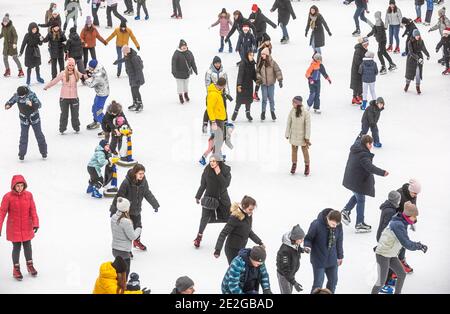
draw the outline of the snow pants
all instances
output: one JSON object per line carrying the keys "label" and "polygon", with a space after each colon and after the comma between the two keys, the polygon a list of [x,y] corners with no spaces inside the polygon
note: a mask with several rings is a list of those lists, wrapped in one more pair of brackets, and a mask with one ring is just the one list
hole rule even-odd
{"label": "snow pants", "polygon": [[104,115],[103,111],[106,100],[109,97],[107,96],[100,96],[96,95],[94,99],[94,102],[92,106],[93,119],[95,122],[102,123],[102,122]]}

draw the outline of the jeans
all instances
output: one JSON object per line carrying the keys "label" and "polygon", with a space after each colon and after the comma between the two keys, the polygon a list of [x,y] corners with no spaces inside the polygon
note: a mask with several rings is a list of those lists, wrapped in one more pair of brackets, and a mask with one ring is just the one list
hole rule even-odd
{"label": "jeans", "polygon": [[26,261],[31,261],[32,259],[32,251],[31,240],[23,242],[13,242],[13,244],[12,259],[14,264],[19,264],[20,258],[20,254],[22,245],[23,245],[25,257]]}
{"label": "jeans", "polygon": [[386,42],[380,42],[378,45],[378,57],[382,66],[385,66],[385,62],[384,59],[385,57],[388,61],[390,65],[394,63],[393,62],[391,58],[387,52],[386,47]]}
{"label": "jeans", "polygon": [[117,12],[117,4],[111,6],[107,6],[107,12],[106,10],[107,16],[107,25],[108,27],[112,27],[112,18],[111,13],[112,13],[121,21],[126,21],[126,19],[121,15]]}
{"label": "jeans", "polygon": [[106,100],[109,97],[107,96],[100,96],[96,95],[94,99],[94,102],[92,106],[93,120],[99,123],[102,123],[103,117],[104,117],[103,110]]}
{"label": "jeans", "polygon": [[356,204],[357,216],[356,221],[356,225],[364,222],[364,218],[365,200],[365,195],[354,192],[353,193],[354,195],[350,198],[347,204],[345,205],[344,210],[348,211],[349,215],[350,215],[351,211],[355,206]]}
{"label": "jeans", "polygon": [[311,47],[313,48],[314,52],[316,52],[320,54],[321,54],[321,49],[320,47],[316,47],[315,44],[315,38],[314,33],[312,33],[311,38]]}
{"label": "jeans", "polygon": [[275,107],[274,96],[275,85],[261,85],[262,97],[262,112],[265,112],[266,110],[267,103],[267,99],[269,99],[270,106],[270,110],[273,111],[275,111]]}
{"label": "jeans", "polygon": [[314,109],[320,109],[320,93],[321,85],[320,80],[316,80],[318,81],[314,81],[314,84],[309,84],[310,95],[309,96],[307,102],[308,106],[310,107],[314,105]]}
{"label": "jeans", "polygon": [[144,12],[147,17],[148,15],[148,11],[146,6],[146,2],[145,1],[141,2],[138,1],[137,6],[137,16],[140,16],[140,10],[142,5],[142,7]]}
{"label": "jeans", "polygon": [[427,10],[426,13],[425,21],[426,23],[430,23],[431,22],[431,18],[433,13],[433,10]]}
{"label": "jeans", "polygon": [[83,63],[85,68],[87,68],[88,60],[89,56],[89,52],[91,56],[91,59],[96,59],[96,52],[95,47],[91,47],[93,48],[83,48],[83,59],[84,63]]}
{"label": "jeans", "polygon": [[360,29],[359,19],[358,21],[359,17],[362,21],[367,22],[367,20],[365,16],[365,9],[361,7],[362,8],[357,7],[353,17],[355,22],[355,25],[357,30],[361,30]]}
{"label": "jeans", "polygon": [[[122,59],[122,47],[116,46],[117,57],[117,61],[118,60]],[[119,62],[117,65],[117,76],[120,76],[122,68],[122,63],[124,62]]]}
{"label": "jeans", "polygon": [[381,288],[385,283],[388,277],[389,268],[395,272],[397,276],[397,280],[395,286],[395,294],[401,294],[402,288],[406,277],[406,273],[403,268],[398,257],[394,257],[390,258],[386,257],[376,254],[377,267],[378,273],[378,278],[375,284],[372,289],[372,294],[378,294]]}
{"label": "jeans", "polygon": [[392,45],[393,43],[393,39],[395,36],[396,46],[397,47],[401,46],[400,45],[399,33],[400,29],[400,25],[389,25],[389,45]]}
{"label": "jeans", "polygon": [[288,39],[289,37],[289,35],[287,30],[287,26],[285,24],[281,23],[279,24],[282,31],[282,34],[283,38],[284,38]]}
{"label": "jeans", "polygon": [[172,0],[173,12],[174,14],[178,16],[182,16],[181,6],[180,4],[180,0]]}
{"label": "jeans", "polygon": [[329,289],[334,295],[338,279],[338,265],[326,268],[319,268],[313,265],[313,270],[314,280],[313,285],[311,290],[311,294],[316,288],[322,288],[325,276],[326,274],[327,279],[327,283],[326,288]]}
{"label": "jeans", "polygon": [[417,18],[421,18],[421,6],[423,5],[415,5],[415,7]]}
{"label": "jeans", "polygon": [[71,121],[72,127],[75,131],[79,131],[80,129],[79,112],[79,102],[78,98],[74,99],[66,99],[60,98],[60,110],[61,108],[60,120],[59,131],[62,132],[66,131],[67,128],[69,111],[70,109],[71,117]]}
{"label": "jeans", "polygon": [[[223,51],[224,47],[224,38],[225,38],[224,36],[220,36],[221,39],[220,44],[220,50]],[[231,41],[228,41],[229,50],[232,51],[232,45]]]}
{"label": "jeans", "polygon": [[293,290],[293,286],[284,276],[277,272],[277,276],[281,294],[292,294]]}
{"label": "jeans", "polygon": [[360,134],[360,135],[364,135],[368,133],[369,128],[370,128],[374,142],[375,143],[380,143],[379,134],[378,128],[376,124],[372,126],[370,126],[368,122],[365,119],[362,123],[362,128]]}
{"label": "jeans", "polygon": [[[17,55],[14,55],[10,57],[12,57],[17,66],[18,70],[21,70],[22,68],[20,61]],[[5,67],[6,70],[10,69],[10,68],[8,60],[9,56],[7,55],[3,55],[3,59]]]}
{"label": "jeans", "polygon": [[363,82],[363,100],[366,100],[367,102],[367,97],[369,90],[373,100],[374,100],[377,98],[375,90],[375,82],[369,83],[367,83]]}
{"label": "jeans", "polygon": [[224,141],[224,121],[222,120],[216,120],[217,130],[213,131],[214,133],[214,153],[219,156],[220,156],[221,159],[222,153],[221,148],[222,148]]}
{"label": "jeans", "polygon": [[40,119],[38,122],[33,124],[29,123],[30,124],[25,125],[21,122],[21,132],[19,144],[19,155],[21,156],[25,156],[27,152],[29,131],[30,125],[33,129],[33,131],[35,135],[41,155],[47,155],[47,145],[44,134],[43,133],[41,129],[41,124]]}

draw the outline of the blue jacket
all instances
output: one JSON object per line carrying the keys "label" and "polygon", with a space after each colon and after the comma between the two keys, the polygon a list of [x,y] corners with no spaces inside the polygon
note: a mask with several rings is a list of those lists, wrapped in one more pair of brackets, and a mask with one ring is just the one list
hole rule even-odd
{"label": "blue jacket", "polygon": [[433,2],[435,1],[431,0],[426,0],[427,10],[428,11],[433,11],[434,4]]}
{"label": "blue jacket", "polygon": [[[27,125],[31,124],[33,125],[39,122],[40,118],[38,109],[41,107],[41,103],[37,97],[35,93],[28,89],[28,93],[23,97],[19,97],[16,92],[7,102],[6,105],[13,106],[16,102],[19,109],[19,117],[22,125]],[[27,101],[30,101],[32,105],[30,106],[26,105]]]}
{"label": "blue jacket", "polygon": [[421,244],[418,242],[414,242],[410,240],[408,235],[407,230],[409,224],[408,223],[404,218],[402,213],[399,213],[398,215],[393,218],[389,224],[390,229],[392,230],[399,241],[404,248],[411,251],[420,250]]}
{"label": "blue jacket", "polygon": [[372,83],[376,81],[376,77],[378,74],[378,68],[376,62],[371,58],[364,58],[363,61],[360,66],[358,71],[362,76],[362,81],[365,83]]}
{"label": "blue jacket", "polygon": [[326,219],[326,217],[332,209],[329,208],[325,209],[319,214],[317,219],[312,222],[304,241],[304,248],[309,247],[311,251],[310,261],[313,266],[319,268],[326,268],[336,266],[338,259],[343,259],[343,234],[342,225],[337,226],[337,228],[333,229],[329,228]]}
{"label": "blue jacket", "polygon": [[270,290],[269,276],[264,263],[260,267],[256,268],[251,266],[249,258],[251,249],[246,248],[239,251],[239,255],[233,259],[222,281],[222,294],[232,294],[257,293],[260,284],[264,290]]}
{"label": "blue jacket", "polygon": [[99,177],[103,176],[102,175],[102,169],[108,162],[107,154],[104,150],[100,145],[98,145],[93,156],[88,164],[89,167],[94,167],[96,170]]}
{"label": "blue jacket", "polygon": [[320,83],[320,75],[322,75],[326,80],[328,77],[328,75],[323,64],[320,64],[320,66],[319,70],[314,70],[311,75],[310,78],[311,79],[316,83],[318,80]]}

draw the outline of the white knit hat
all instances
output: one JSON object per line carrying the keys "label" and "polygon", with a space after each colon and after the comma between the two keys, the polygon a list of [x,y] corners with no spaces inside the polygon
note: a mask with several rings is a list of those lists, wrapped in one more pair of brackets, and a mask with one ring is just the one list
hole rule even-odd
{"label": "white knit hat", "polygon": [[130,208],[130,201],[129,203],[128,199],[122,197],[118,197],[116,206],[117,206],[118,211],[123,213],[128,212],[129,212]]}

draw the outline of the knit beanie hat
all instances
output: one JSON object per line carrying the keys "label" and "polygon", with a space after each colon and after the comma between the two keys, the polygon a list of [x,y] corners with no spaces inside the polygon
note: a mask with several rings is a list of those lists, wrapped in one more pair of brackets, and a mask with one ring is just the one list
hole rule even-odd
{"label": "knit beanie hat", "polygon": [[120,28],[126,28],[127,27],[126,22],[127,24],[126,20],[122,20],[120,24]]}
{"label": "knit beanie hat", "polygon": [[127,265],[123,258],[121,256],[117,256],[114,261],[113,263],[112,261],[112,266],[116,271],[117,273],[121,273],[126,272],[127,268]]}
{"label": "knit beanie hat", "polygon": [[322,57],[320,53],[316,53],[313,55],[313,59],[316,61],[322,62]]}
{"label": "knit beanie hat", "polygon": [[251,9],[253,13],[256,13],[258,11],[258,7],[257,4],[253,4]]}
{"label": "knit beanie hat", "polygon": [[395,0],[390,0],[389,3],[390,5],[393,4],[395,5],[395,3],[396,5]]}
{"label": "knit beanie hat", "polygon": [[128,199],[122,197],[118,197],[116,205],[118,211],[122,213],[129,212],[130,208],[130,203]]}
{"label": "knit beanie hat", "polygon": [[181,47],[186,46],[187,46],[187,44],[185,40],[181,39],[179,43],[179,47],[181,50]]}
{"label": "knit beanie hat", "polygon": [[25,86],[19,86],[17,89],[17,95],[20,96],[25,96],[28,92],[29,91],[27,87]]}
{"label": "knit beanie hat", "polygon": [[187,276],[182,276],[177,279],[176,282],[175,286],[177,291],[180,292],[184,291],[194,286],[194,283],[192,279]]}
{"label": "knit beanie hat", "polygon": [[221,58],[217,56],[216,55],[213,59],[213,62],[211,63],[215,64],[218,63],[222,63],[221,60]]}
{"label": "knit beanie hat", "polygon": [[70,33],[71,34],[76,33],[76,27],[71,27],[69,31]]}
{"label": "knit beanie hat", "polygon": [[403,212],[405,216],[411,217],[412,216],[416,217],[419,215],[417,207],[409,201],[405,203]]}
{"label": "knit beanie hat", "polygon": [[108,145],[108,141],[107,141],[103,139],[104,140],[100,140],[99,145],[100,146],[103,148],[105,148],[106,145]]}
{"label": "knit beanie hat", "polygon": [[302,103],[302,97],[300,96],[295,96],[292,101],[294,101],[292,102],[298,105],[301,105]]}
{"label": "knit beanie hat", "polygon": [[10,17],[8,13],[7,12],[3,18],[2,23],[6,25],[7,24],[10,22]]}
{"label": "knit beanie hat", "polygon": [[138,274],[133,272],[133,273],[130,274],[130,277],[127,284],[127,288],[126,289],[130,291],[136,291],[141,290],[140,287],[139,275]]}
{"label": "knit beanie hat", "polygon": [[95,69],[98,64],[98,61],[95,59],[91,59],[93,60],[90,60],[88,64],[90,68],[94,68]]}
{"label": "knit beanie hat", "polygon": [[86,19],[86,20],[85,24],[88,25],[92,25],[93,24],[92,17],[91,16],[87,16]]}
{"label": "knit beanie hat", "polygon": [[383,98],[384,97],[377,97],[376,102],[377,103],[382,103],[384,106],[385,102]]}
{"label": "knit beanie hat", "polygon": [[394,190],[388,194],[388,201],[396,208],[398,208],[401,200],[401,194],[398,192]]}
{"label": "knit beanie hat", "polygon": [[414,29],[412,35],[414,36],[412,37],[420,36],[420,31],[418,29]]}
{"label": "knit beanie hat", "polygon": [[299,224],[298,224],[294,226],[290,234],[290,238],[293,242],[294,241],[306,238],[305,237],[305,233],[302,228],[301,228]]}
{"label": "knit beanie hat", "polygon": [[369,38],[367,37],[363,37],[359,39],[359,42],[363,44],[368,44],[369,42]]}
{"label": "knit beanie hat", "polygon": [[415,179],[410,179],[409,181],[409,185],[408,190],[413,193],[419,194],[421,191],[421,184]]}
{"label": "knit beanie hat", "polygon": [[263,263],[265,261],[266,257],[266,253],[265,249],[261,246],[254,246],[251,250],[250,254],[250,258],[255,261]]}
{"label": "knit beanie hat", "polygon": [[374,54],[373,52],[369,51],[368,50],[365,54],[365,57],[368,58],[373,59],[375,55]]}

